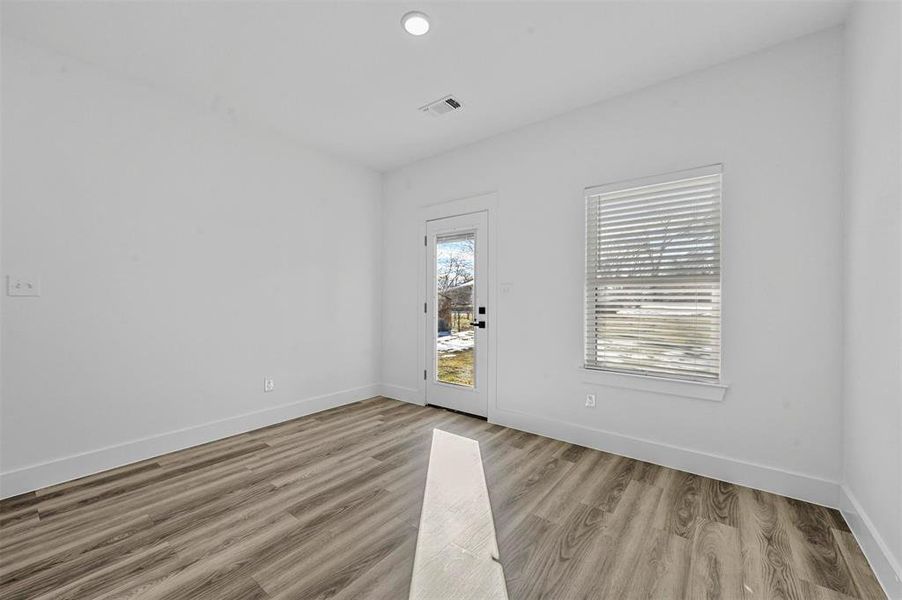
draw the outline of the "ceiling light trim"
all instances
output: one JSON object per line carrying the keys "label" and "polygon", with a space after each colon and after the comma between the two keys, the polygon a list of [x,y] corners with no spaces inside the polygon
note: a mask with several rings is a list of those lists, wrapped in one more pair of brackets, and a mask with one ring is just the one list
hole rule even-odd
{"label": "ceiling light trim", "polygon": [[429,32],[431,25],[428,15],[419,11],[411,11],[404,14],[401,19],[401,23],[403,28],[408,34],[419,37]]}

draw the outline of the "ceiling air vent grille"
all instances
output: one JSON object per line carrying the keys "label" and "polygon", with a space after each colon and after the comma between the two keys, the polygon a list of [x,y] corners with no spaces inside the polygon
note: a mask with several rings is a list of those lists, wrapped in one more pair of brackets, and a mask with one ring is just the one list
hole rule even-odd
{"label": "ceiling air vent grille", "polygon": [[438,117],[461,109],[462,105],[458,99],[450,95],[441,99],[420,107],[420,111],[427,113],[435,117]]}

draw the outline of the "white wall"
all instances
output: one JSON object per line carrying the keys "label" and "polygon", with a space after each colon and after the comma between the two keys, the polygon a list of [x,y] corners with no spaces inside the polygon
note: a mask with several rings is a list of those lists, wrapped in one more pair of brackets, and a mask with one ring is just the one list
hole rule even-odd
{"label": "white wall", "polygon": [[893,591],[891,597],[902,597],[902,389],[902,178],[902,151],[900,147],[902,100],[900,93],[902,10],[897,2],[859,2],[854,4],[846,30],[846,81],[847,99],[845,233],[846,237],[844,434],[845,486],[849,502],[847,517],[886,588]]}
{"label": "white wall", "polygon": [[[383,379],[389,391],[416,401],[421,378],[417,365],[418,230],[417,207],[495,189],[499,196],[497,279],[508,292],[499,294],[492,333],[498,336],[498,406],[489,408],[494,419],[710,474],[836,505],[836,485],[841,475],[842,271],[841,32],[831,30],[592,106],[387,173],[384,186]],[[720,162],[724,164],[724,373],[730,387],[722,403],[585,384],[581,373],[584,266],[584,187]],[[598,392],[597,409],[583,409],[586,392]]]}
{"label": "white wall", "polygon": [[[39,298],[2,298],[2,495],[6,495],[370,395],[378,391],[380,336],[380,175],[243,126],[239,121],[72,60],[4,37],[2,51],[3,199],[2,272],[41,277],[44,294]],[[263,394],[263,377],[275,378],[276,391]]]}

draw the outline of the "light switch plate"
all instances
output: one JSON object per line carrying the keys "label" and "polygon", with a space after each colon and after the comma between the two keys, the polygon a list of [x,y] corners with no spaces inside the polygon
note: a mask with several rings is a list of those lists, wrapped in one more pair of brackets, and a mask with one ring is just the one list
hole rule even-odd
{"label": "light switch plate", "polygon": [[270,392],[274,390],[274,380],[271,378],[264,378],[264,392]]}
{"label": "light switch plate", "polygon": [[28,297],[36,297],[40,296],[40,281],[34,277],[26,277],[9,275],[7,278],[7,292],[8,296]]}

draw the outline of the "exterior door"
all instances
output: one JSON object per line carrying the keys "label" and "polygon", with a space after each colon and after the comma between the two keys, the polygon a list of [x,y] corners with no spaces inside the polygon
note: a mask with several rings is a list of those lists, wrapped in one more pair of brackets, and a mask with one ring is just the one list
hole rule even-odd
{"label": "exterior door", "polygon": [[425,315],[426,321],[426,403],[481,416],[487,416],[487,341],[490,329],[490,312],[487,303],[487,213],[482,211],[473,213],[428,221],[426,239],[428,268]]}

